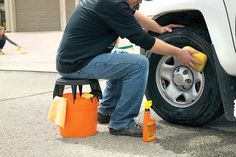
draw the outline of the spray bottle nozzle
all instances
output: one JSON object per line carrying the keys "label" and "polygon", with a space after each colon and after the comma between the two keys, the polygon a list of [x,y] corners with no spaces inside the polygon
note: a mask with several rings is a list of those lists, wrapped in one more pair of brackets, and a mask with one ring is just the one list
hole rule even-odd
{"label": "spray bottle nozzle", "polygon": [[149,100],[145,102],[145,109],[150,109],[151,105],[152,107],[152,102],[153,101]]}

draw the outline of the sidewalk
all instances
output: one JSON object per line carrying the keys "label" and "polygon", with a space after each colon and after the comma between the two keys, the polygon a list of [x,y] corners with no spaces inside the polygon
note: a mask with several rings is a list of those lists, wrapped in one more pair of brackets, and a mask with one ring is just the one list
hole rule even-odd
{"label": "sidewalk", "polygon": [[[0,69],[3,70],[19,70],[40,71],[55,72],[55,59],[57,48],[61,39],[62,33],[63,32],[31,32],[29,33],[7,33],[7,34],[10,38],[11,39],[22,46],[22,50],[18,52],[14,46],[7,42],[3,50],[7,54],[5,55],[0,56]],[[20,54],[20,52],[26,52],[29,54]]]}
{"label": "sidewalk", "polygon": [[[0,58],[0,70],[10,70],[33,71],[56,72],[55,65],[55,64],[57,49],[59,45],[62,35],[63,32],[31,32],[29,33],[7,33],[7,34],[10,38],[11,39],[22,46],[22,48],[20,51],[16,51],[16,50],[15,46],[7,42],[3,50],[6,54],[7,55],[1,55]],[[122,41],[121,39],[119,45],[121,46],[125,45],[129,45],[130,43],[127,39],[123,39]],[[138,54],[139,48],[135,46],[133,50],[132,49],[128,49],[129,53],[130,52],[135,50]],[[20,52],[26,52],[29,54],[20,54]]]}

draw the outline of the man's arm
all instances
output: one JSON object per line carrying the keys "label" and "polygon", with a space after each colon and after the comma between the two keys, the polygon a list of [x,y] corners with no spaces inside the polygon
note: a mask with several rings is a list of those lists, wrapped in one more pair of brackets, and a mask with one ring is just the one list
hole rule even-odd
{"label": "man's arm", "polygon": [[[193,50],[184,50],[182,49],[169,44],[161,40],[156,38],[153,46],[150,50],[150,52],[157,54],[164,55],[173,56],[180,60],[183,65],[196,69],[194,63],[200,64],[201,66],[201,62],[192,57],[192,54],[197,52]],[[172,28],[181,27],[185,27],[181,25],[176,25],[172,24],[165,26],[161,26],[155,21],[149,18],[140,12],[136,10],[134,14],[134,16],[141,26],[147,30],[150,30],[161,34],[165,32],[171,32],[172,30]]]}
{"label": "man's arm", "polygon": [[140,12],[141,11],[136,10],[134,14],[135,19],[137,20],[142,27],[146,30],[150,30],[155,32],[160,33],[161,29],[161,26],[153,20],[149,18],[145,15]]}
{"label": "man's arm", "polygon": [[174,24],[170,24],[166,26],[162,26],[160,25],[155,21],[149,18],[145,15],[139,11],[137,9],[134,14],[135,19],[137,20],[142,27],[146,30],[150,30],[154,32],[156,32],[160,34],[164,33],[165,32],[171,32],[172,30],[172,28],[185,27],[182,25]]}
{"label": "man's arm", "polygon": [[197,51],[193,50],[186,50],[176,47],[165,42],[161,40],[156,38],[153,47],[149,50],[153,53],[163,55],[173,56],[180,60],[183,65],[190,67],[194,69],[197,69],[194,64],[195,63],[199,64],[201,65],[202,63],[196,59],[192,57],[193,52],[194,53],[197,53]]}

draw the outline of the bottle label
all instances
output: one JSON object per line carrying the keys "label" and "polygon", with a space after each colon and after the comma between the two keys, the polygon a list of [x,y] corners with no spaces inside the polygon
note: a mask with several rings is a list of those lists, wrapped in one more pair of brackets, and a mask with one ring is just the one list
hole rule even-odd
{"label": "bottle label", "polygon": [[151,122],[147,124],[148,130],[148,137],[149,139],[156,138],[156,133],[155,122]]}

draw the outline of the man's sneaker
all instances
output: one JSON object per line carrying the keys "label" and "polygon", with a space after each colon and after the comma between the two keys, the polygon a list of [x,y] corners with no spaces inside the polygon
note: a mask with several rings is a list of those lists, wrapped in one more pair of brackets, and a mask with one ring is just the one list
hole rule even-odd
{"label": "man's sneaker", "polygon": [[127,136],[138,137],[142,137],[143,135],[143,128],[139,125],[136,124],[136,125],[132,127],[119,130],[113,129],[114,128],[109,128],[109,130],[110,134],[120,136]]}
{"label": "man's sneaker", "polygon": [[108,116],[104,115],[99,112],[98,111],[97,120],[99,124],[108,124],[110,120],[110,116]]}

